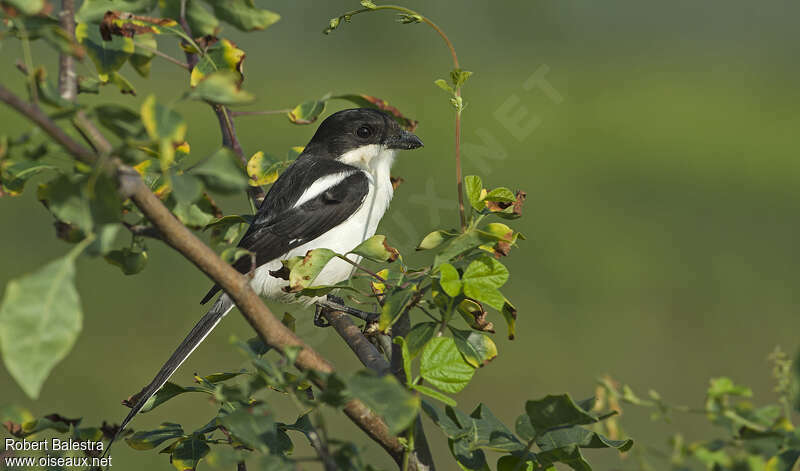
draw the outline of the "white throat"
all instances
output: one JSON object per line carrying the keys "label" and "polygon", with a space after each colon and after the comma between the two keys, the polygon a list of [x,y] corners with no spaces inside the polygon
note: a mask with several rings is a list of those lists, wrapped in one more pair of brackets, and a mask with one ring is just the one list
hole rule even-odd
{"label": "white throat", "polygon": [[387,176],[397,153],[397,149],[389,149],[382,145],[376,144],[370,144],[349,151],[341,155],[338,160],[343,163],[357,167],[377,177],[380,173],[387,172]]}

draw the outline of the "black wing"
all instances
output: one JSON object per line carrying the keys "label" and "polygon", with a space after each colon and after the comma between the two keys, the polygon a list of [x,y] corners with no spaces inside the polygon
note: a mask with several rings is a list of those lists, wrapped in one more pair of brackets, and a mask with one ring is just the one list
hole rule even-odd
{"label": "black wing", "polygon": [[[255,253],[255,268],[278,258],[294,248],[313,240],[347,220],[361,205],[368,192],[368,178],[365,173],[351,166],[327,159],[315,159],[311,156],[299,159],[283,173],[270,189],[253,222],[237,246]],[[354,171],[339,183],[297,207],[292,207],[305,190],[321,177],[347,171]],[[250,256],[243,256],[234,262],[232,266],[242,273],[249,273],[252,264]],[[216,284],[201,301],[203,305],[221,289]]]}

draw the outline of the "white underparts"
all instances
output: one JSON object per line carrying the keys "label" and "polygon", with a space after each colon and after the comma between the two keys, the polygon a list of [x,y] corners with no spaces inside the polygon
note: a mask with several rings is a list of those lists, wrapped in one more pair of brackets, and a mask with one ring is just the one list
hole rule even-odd
{"label": "white underparts", "polygon": [[[362,242],[375,234],[379,223],[388,207],[393,195],[393,189],[390,179],[390,171],[397,151],[377,145],[369,145],[347,152],[338,160],[358,168],[365,173],[368,179],[368,192],[361,206],[343,223],[331,229],[317,238],[291,250],[281,258],[285,259],[305,254],[310,250],[318,248],[327,248],[341,254],[346,254]],[[251,283],[255,291],[270,298],[286,301],[296,301],[296,297],[281,291],[289,282],[272,276],[268,272],[278,270],[281,266],[280,260],[274,260],[257,268]],[[331,285],[347,279],[352,275],[354,267],[343,260],[333,258],[314,280],[313,285]],[[324,192],[358,170],[354,170],[321,178],[310,186],[295,204],[297,206]],[[358,263],[361,257],[348,255],[350,259]],[[314,302],[313,297],[300,300],[307,303]]]}

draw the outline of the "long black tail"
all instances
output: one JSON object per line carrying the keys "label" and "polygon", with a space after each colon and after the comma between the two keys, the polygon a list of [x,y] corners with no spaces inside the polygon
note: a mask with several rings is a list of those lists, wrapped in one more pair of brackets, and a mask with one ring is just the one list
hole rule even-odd
{"label": "long black tail", "polygon": [[152,381],[135,396],[135,402],[130,411],[121,424],[118,430],[106,449],[104,455],[108,454],[112,444],[120,435],[128,424],[139,412],[150,398],[159,391],[174,373],[216,326],[220,321],[232,308],[234,304],[227,294],[223,294],[210,309],[191,330],[185,338],[162,367]]}

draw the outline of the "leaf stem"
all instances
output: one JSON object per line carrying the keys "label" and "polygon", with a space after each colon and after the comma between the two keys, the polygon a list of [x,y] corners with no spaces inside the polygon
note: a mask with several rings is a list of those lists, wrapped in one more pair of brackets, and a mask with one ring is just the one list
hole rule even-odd
{"label": "leaf stem", "polygon": [[[339,22],[343,19],[349,22],[352,16],[362,13],[383,10],[391,10],[400,12],[418,19],[433,29],[442,39],[445,43],[450,53],[454,69],[460,69],[460,65],[456,51],[452,42],[443,30],[437,24],[427,17],[413,10],[397,5],[381,5],[369,8],[365,8],[351,11],[339,16]],[[461,158],[461,110],[460,105],[456,111],[455,128],[455,158],[457,185],[458,208],[461,231],[463,232],[466,228],[466,221],[463,188]],[[457,85],[453,93],[460,104],[461,92],[461,86]]]}
{"label": "leaf stem", "polygon": [[336,257],[342,259],[356,268],[366,273],[372,277],[383,283],[388,285],[387,281],[382,277],[376,273],[362,266],[345,256],[346,255],[336,254]]}
{"label": "leaf stem", "polygon": [[280,109],[276,110],[271,110],[249,111],[240,111],[232,110],[229,112],[232,117],[243,116],[268,115],[286,114],[293,110],[290,109]]}
{"label": "leaf stem", "polygon": [[173,57],[154,48],[149,47],[145,45],[139,44],[135,44],[136,47],[145,51],[151,53],[168,61],[186,70],[190,70],[190,66],[186,63],[174,58]]}

